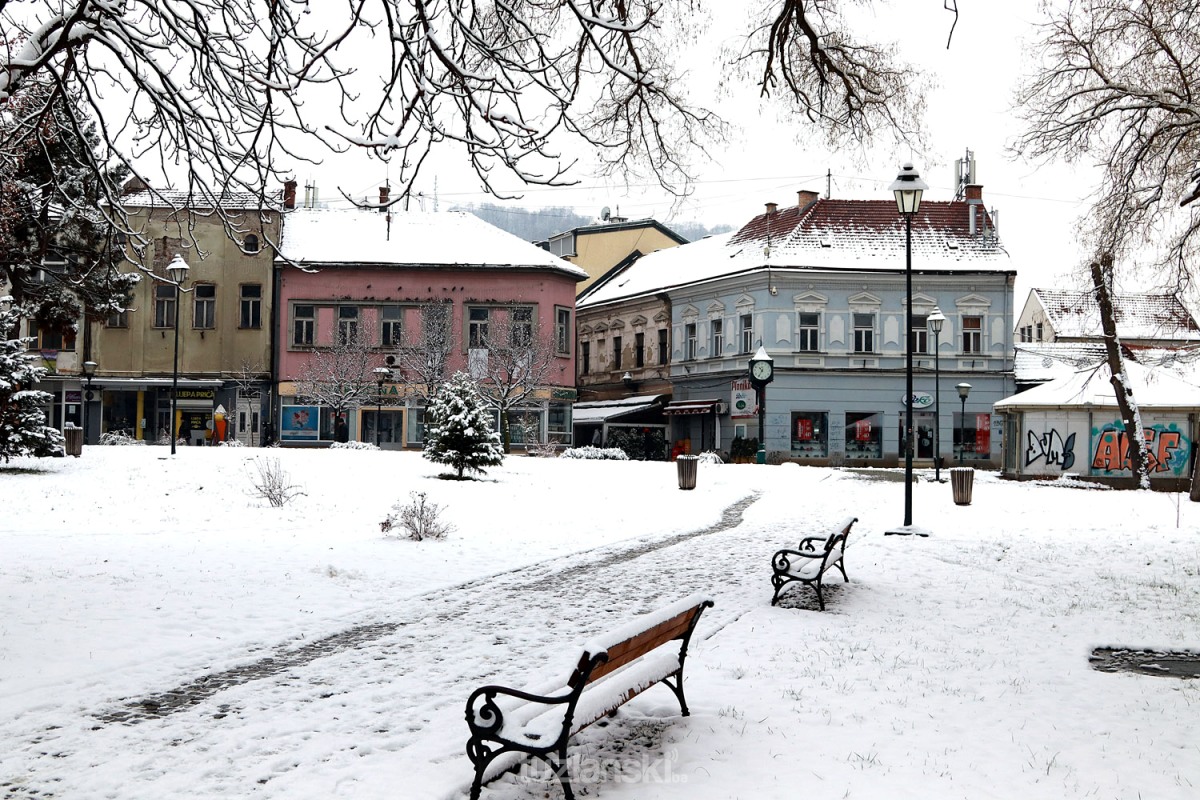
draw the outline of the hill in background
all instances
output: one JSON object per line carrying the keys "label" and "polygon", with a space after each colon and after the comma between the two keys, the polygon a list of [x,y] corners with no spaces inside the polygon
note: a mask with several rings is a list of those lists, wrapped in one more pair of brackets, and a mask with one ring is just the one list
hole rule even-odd
{"label": "hill in background", "polygon": [[[486,203],[455,206],[454,210],[470,212],[487,222],[526,240],[534,242],[547,239],[551,236],[575,228],[600,223],[599,218],[577,214],[571,207],[548,207],[540,209],[530,209],[507,207]],[[724,225],[708,227],[697,222],[665,222],[661,223],[689,241],[694,241],[707,236],[732,230],[732,226]]]}

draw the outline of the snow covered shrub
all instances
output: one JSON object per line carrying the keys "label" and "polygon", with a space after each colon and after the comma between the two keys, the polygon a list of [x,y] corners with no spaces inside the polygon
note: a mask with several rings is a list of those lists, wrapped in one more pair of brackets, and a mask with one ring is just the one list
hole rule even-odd
{"label": "snow covered shrub", "polygon": [[705,451],[698,455],[698,464],[723,464],[724,462],[720,454],[715,451]]}
{"label": "snow covered shrub", "polygon": [[330,445],[328,449],[364,450],[369,450],[378,451],[382,449],[371,442],[349,441],[347,442],[335,442]]}
{"label": "snow covered shrub", "polygon": [[290,477],[278,459],[255,458],[254,462],[258,473],[258,479],[250,478],[254,491],[253,495],[266,500],[274,507],[279,508],[295,497],[306,494],[300,487],[292,483]]}
{"label": "snow covered shrub", "polygon": [[566,449],[560,456],[566,458],[593,460],[617,460],[626,461],[630,458],[624,451],[618,448],[601,448],[590,446]]}
{"label": "snow covered shrub", "polygon": [[224,440],[225,441],[218,442],[218,446],[229,447],[245,447],[244,443],[239,440],[234,439]]}
{"label": "snow covered shrub", "polygon": [[417,541],[428,539],[442,539],[453,530],[453,526],[440,520],[443,507],[428,501],[426,492],[410,492],[411,502],[406,505],[396,504],[389,515],[380,525],[382,531],[387,533],[399,527],[403,530],[402,537]]}
{"label": "snow covered shrub", "polygon": [[112,446],[138,446],[146,444],[143,440],[136,439],[123,431],[109,431],[100,435],[99,440],[99,445]]}
{"label": "snow covered shrub", "polygon": [[457,372],[439,390],[426,412],[426,434],[423,457],[433,462],[449,465],[456,470],[458,479],[462,479],[464,471],[484,473],[484,467],[500,465],[504,459],[499,434],[493,430],[492,414],[480,395],[473,379],[463,372]]}

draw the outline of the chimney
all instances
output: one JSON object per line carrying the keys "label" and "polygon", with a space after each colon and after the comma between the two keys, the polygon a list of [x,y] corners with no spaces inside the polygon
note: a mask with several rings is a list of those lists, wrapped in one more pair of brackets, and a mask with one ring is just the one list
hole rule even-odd
{"label": "chimney", "polygon": [[981,184],[967,184],[964,189],[964,197],[967,204],[969,228],[969,235],[973,237],[984,228],[986,219],[986,211],[983,206]]}
{"label": "chimney", "polygon": [[982,202],[982,184],[968,184],[965,188],[965,199],[969,202],[973,200]]}
{"label": "chimney", "polygon": [[802,212],[819,198],[819,193],[809,190],[800,190],[797,192],[798,196],[798,209]]}
{"label": "chimney", "polygon": [[382,212],[387,210],[390,192],[390,187],[386,186],[381,186],[379,189],[379,199],[380,211]]}
{"label": "chimney", "polygon": [[283,202],[284,208],[290,210],[295,208],[297,181],[293,180],[289,180],[284,183]]}
{"label": "chimney", "polygon": [[777,210],[777,204],[773,202],[767,202],[766,205],[766,214],[774,214]]}

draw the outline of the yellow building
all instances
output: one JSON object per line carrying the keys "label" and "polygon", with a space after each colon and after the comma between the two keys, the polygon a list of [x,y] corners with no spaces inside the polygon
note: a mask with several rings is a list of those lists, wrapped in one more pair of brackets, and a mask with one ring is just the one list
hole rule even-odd
{"label": "yellow building", "polygon": [[579,227],[554,235],[542,244],[552,253],[584,269],[589,277],[577,285],[577,296],[581,296],[594,282],[612,270],[620,267],[630,258],[687,243],[686,239],[655,220],[647,219],[631,221],[614,217],[600,224]]}

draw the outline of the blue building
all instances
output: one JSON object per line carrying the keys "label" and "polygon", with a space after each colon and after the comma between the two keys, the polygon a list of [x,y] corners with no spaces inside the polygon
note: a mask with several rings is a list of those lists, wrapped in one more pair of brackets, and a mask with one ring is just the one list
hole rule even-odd
{"label": "blue building", "polygon": [[[1014,270],[998,236],[994,215],[983,206],[982,186],[970,185],[961,201],[924,201],[912,222],[912,282],[913,330],[906,332],[905,225],[892,200],[832,200],[801,190],[796,206],[781,209],[772,203],[738,231],[647,255],[579,298],[580,345],[599,355],[611,350],[595,333],[622,329],[631,307],[646,318],[648,305],[659,304],[662,318],[671,320],[668,371],[673,397],[666,407],[672,452],[733,451],[735,439],[758,439],[758,398],[748,382],[748,360],[761,344],[774,361],[775,376],[766,393],[762,426],[769,460],[888,467],[902,462],[906,383],[906,335],[913,342],[915,459],[930,466],[938,453],[945,461],[994,468],[1001,464],[1002,428],[991,404],[1013,393]],[[946,319],[939,334],[932,333],[927,321],[937,308]],[[965,402],[954,387],[970,384]]]}

